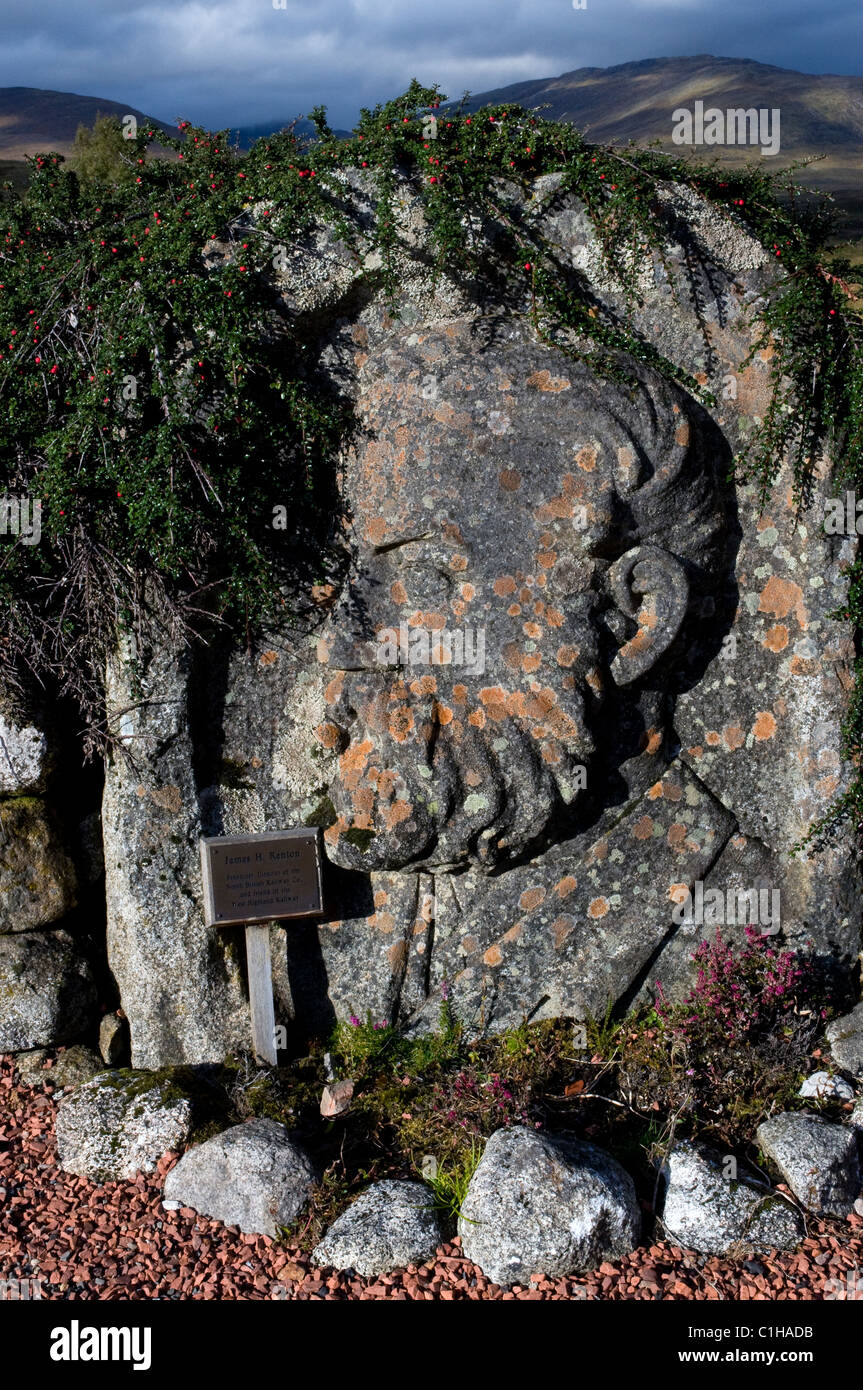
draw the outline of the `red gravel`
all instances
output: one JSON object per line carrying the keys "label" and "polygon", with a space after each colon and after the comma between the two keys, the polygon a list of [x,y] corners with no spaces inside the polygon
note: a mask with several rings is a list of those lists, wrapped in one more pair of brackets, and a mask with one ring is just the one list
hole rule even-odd
{"label": "red gravel", "polygon": [[192,1299],[215,1300],[255,1299],[536,1300],[823,1300],[856,1269],[863,1276],[863,1218],[854,1214],[845,1221],[811,1222],[810,1233],[798,1252],[741,1262],[698,1255],[663,1241],[639,1248],[629,1256],[578,1278],[550,1279],[538,1272],[526,1288],[501,1289],[461,1256],[458,1239],[441,1247],[434,1262],[366,1280],[315,1267],[307,1256],[262,1236],[250,1236],[184,1209],[168,1213],[161,1208],[163,1179],[179,1155],[166,1155],[155,1173],[101,1186],[57,1168],[53,1129],[56,1103],[48,1092],[15,1082],[13,1058],[0,1058],[0,1279],[40,1279],[42,1298],[68,1300]]}

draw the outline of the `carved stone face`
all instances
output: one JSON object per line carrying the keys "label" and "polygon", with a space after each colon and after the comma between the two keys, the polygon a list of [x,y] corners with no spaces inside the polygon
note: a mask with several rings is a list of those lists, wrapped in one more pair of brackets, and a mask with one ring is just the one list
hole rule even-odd
{"label": "carved stone face", "polygon": [[[642,370],[633,388],[609,383],[508,323],[493,348],[476,357],[466,324],[426,333],[400,332],[377,358],[362,365],[360,407],[367,437],[348,462],[345,493],[353,531],[353,566],[318,651],[328,668],[328,716],[317,732],[322,745],[338,755],[338,772],[329,790],[339,819],[327,832],[329,857],[345,867],[376,869],[457,867],[471,862],[492,871],[553,838],[586,797],[602,800],[596,770],[617,734],[607,699],[619,711],[621,690],[637,694],[680,630],[689,607],[688,556],[703,561],[722,528],[722,505],[689,397]],[[661,743],[663,730],[644,722],[642,748]]]}

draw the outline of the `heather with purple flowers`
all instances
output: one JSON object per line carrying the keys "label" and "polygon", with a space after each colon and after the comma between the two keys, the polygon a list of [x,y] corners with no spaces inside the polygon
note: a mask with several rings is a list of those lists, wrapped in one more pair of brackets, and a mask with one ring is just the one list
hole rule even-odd
{"label": "heather with purple flowers", "polygon": [[657,983],[656,1013],[672,1034],[687,1043],[717,1041],[733,1047],[763,1036],[796,1007],[803,973],[793,951],[779,951],[751,927],[746,927],[747,944],[741,947],[723,941],[718,930],[714,941],[702,940],[693,958],[698,968],[696,984],[682,1005],[674,1005],[665,999],[661,984]]}

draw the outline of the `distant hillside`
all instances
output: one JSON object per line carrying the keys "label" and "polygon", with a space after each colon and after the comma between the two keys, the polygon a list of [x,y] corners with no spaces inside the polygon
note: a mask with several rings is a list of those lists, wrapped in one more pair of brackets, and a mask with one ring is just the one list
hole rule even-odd
{"label": "distant hillside", "polygon": [[[733,107],[780,109],[781,150],[766,160],[767,167],[780,168],[807,156],[827,156],[797,178],[832,192],[849,216],[848,233],[863,237],[863,77],[806,74],[749,60],[701,56],[651,59],[605,68],[581,68],[552,78],[538,79],[480,93],[470,98],[469,108],[510,102],[541,109],[545,117],[569,121],[599,143],[660,142],[663,149],[681,156],[687,148],[672,144],[672,113],[678,107],[692,108],[697,99],[723,110]],[[0,175],[22,184],[23,167],[8,163],[48,147],[69,154],[78,124],[92,125],[97,114],[134,115],[140,120],[175,134],[175,128],[112,100],[24,87],[0,88]],[[290,117],[231,131],[242,149],[292,123]],[[760,156],[758,147],[710,146],[700,149],[700,155],[717,155],[730,165]],[[313,135],[312,123],[303,118],[294,125],[298,135]]]}
{"label": "distant hillside", "polygon": [[27,87],[0,87],[0,161],[23,160],[25,156],[50,149],[66,155],[70,153],[79,123],[92,127],[98,114],[117,116],[134,115],[140,124],[177,134],[176,128],[153,118],[131,106],[106,99]]}
{"label": "distant hillside", "polygon": [[[749,60],[700,56],[651,59],[605,68],[582,68],[551,78],[523,82],[473,95],[468,104],[471,110],[487,104],[516,103],[528,108],[541,106],[544,117],[569,121],[597,143],[660,142],[663,149],[679,155],[686,150],[671,141],[673,111],[680,106],[692,110],[696,99],[717,108],[778,108],[780,112],[781,150],[765,161],[768,167],[781,168],[805,156],[827,156],[798,178],[835,194],[863,234],[863,77],[806,74]],[[757,148],[711,146],[700,149],[699,155],[718,155],[730,165],[761,157]]]}
{"label": "distant hillside", "polygon": [[[294,120],[276,121],[245,127],[231,129],[231,137],[236,140],[242,150],[248,150],[254,141],[270,136],[293,124],[294,133],[299,138],[316,136],[316,131],[312,122],[304,118]],[[338,139],[346,139],[350,137],[351,132],[337,129],[333,132]]]}

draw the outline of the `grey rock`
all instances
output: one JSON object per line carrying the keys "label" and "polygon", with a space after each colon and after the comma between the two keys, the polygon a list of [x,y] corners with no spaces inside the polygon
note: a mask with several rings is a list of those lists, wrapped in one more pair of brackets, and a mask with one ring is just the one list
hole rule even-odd
{"label": "grey rock", "polygon": [[93,1018],[96,1002],[96,989],[91,968],[65,930],[0,936],[0,1052],[19,1052],[66,1042],[85,1032]]}
{"label": "grey rock", "polygon": [[[102,811],[105,852],[108,958],[130,1026],[133,1066],[147,1068],[221,1061],[229,1050],[249,1046],[250,1026],[238,952],[230,933],[211,931],[203,924],[199,853],[200,820],[193,769],[193,749],[187,717],[188,654],[180,650],[159,649],[134,652],[124,647],[109,668],[107,679],[108,719],[134,750],[134,772],[120,757],[107,767]],[[144,689],[136,689],[135,656],[140,659]]]}
{"label": "grey rock", "polygon": [[849,1121],[852,1126],[858,1130],[863,1131],[863,1097],[856,1103],[849,1117]]}
{"label": "grey rock", "polygon": [[115,1067],[124,1065],[128,1062],[129,1042],[128,1022],[113,1012],[102,1017],[99,1029],[99,1050],[106,1066]]}
{"label": "grey rock", "polygon": [[795,1197],[810,1210],[843,1217],[851,1211],[861,1189],[861,1174],[854,1130],[804,1113],[784,1113],[762,1123],[757,1130],[757,1141],[762,1149],[775,1163]]}
{"label": "grey rock", "polygon": [[48,763],[48,744],[44,731],[32,724],[15,720],[10,712],[0,710],[0,796],[19,796],[30,795],[43,789]]}
{"label": "grey rock", "polygon": [[834,1021],[827,1027],[826,1034],[831,1052],[837,1064],[859,1080],[863,1081],[863,1001],[847,1015]]}
{"label": "grey rock", "polygon": [[54,1087],[70,1090],[91,1080],[105,1069],[102,1060],[94,1050],[84,1045],[75,1045],[60,1052],[46,1077]]}
{"label": "grey rock", "polygon": [[32,1085],[39,1084],[51,1079],[51,1071],[45,1069],[44,1064],[50,1056],[50,1050],[43,1048],[38,1048],[31,1051],[19,1052],[16,1056],[15,1063],[21,1078]]}
{"label": "grey rock", "polygon": [[317,1173],[312,1161],[290,1138],[284,1126],[272,1120],[258,1119],[232,1127],[186,1152],[166,1178],[164,1196],[244,1232],[278,1236],[278,1227],[291,1226],[306,1205]]}
{"label": "grey rock", "polygon": [[843,1101],[854,1100],[854,1090],[845,1080],[824,1071],[818,1071],[805,1078],[798,1092],[800,1098],[811,1098]]}
{"label": "grey rock", "polygon": [[313,1252],[316,1264],[341,1270],[352,1269],[365,1278],[413,1264],[420,1264],[433,1258],[443,1236],[430,1189],[419,1182],[385,1180],[371,1186],[336,1220]]}
{"label": "grey rock", "polygon": [[727,1157],[702,1144],[685,1141],[674,1144],[663,1165],[664,1198],[661,1215],[665,1231],[678,1245],[708,1254],[723,1254],[744,1247],[760,1252],[772,1249],[794,1249],[805,1233],[801,1215],[778,1194],[745,1178],[730,1179],[724,1176]]}
{"label": "grey rock", "polygon": [[76,889],[74,869],[42,800],[32,797],[22,797],[0,802],[0,933],[22,932],[49,925],[60,920],[75,905]]}
{"label": "grey rock", "polygon": [[518,1126],[499,1130],[491,1137],[469,1185],[458,1224],[464,1256],[476,1263],[493,1282],[503,1285],[526,1282],[534,1272],[542,1272],[553,1278],[588,1269],[631,1252],[638,1240],[642,1221],[632,1179],[612,1157],[593,1145],[572,1139],[554,1138]]}
{"label": "grey rock", "polygon": [[187,1142],[192,1122],[192,1102],[175,1085],[143,1072],[110,1070],[79,1086],[59,1101],[56,1123],[58,1160],[61,1168],[99,1182],[129,1179],[139,1172],[152,1172],[165,1152],[179,1150]]}

